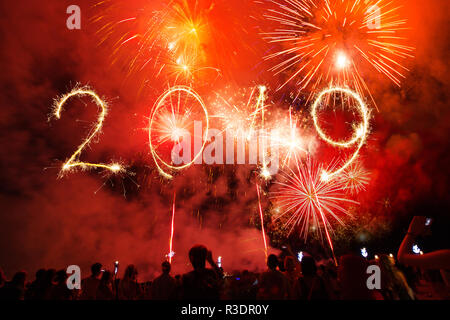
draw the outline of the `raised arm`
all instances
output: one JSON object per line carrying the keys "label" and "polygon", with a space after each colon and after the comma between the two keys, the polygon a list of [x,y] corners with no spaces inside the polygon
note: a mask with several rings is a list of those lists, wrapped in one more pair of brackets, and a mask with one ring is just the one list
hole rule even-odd
{"label": "raised arm", "polygon": [[207,256],[206,259],[208,263],[209,263],[220,279],[224,278],[223,277],[223,273],[222,269],[218,267],[214,260],[212,256],[212,251],[208,250]]}
{"label": "raised arm", "polygon": [[421,255],[412,254],[412,247],[417,236],[424,234],[427,228],[425,224],[426,220],[426,217],[421,216],[417,216],[413,218],[408,231],[398,251],[397,258],[400,263],[410,266],[427,269],[450,269],[450,249],[436,251]]}

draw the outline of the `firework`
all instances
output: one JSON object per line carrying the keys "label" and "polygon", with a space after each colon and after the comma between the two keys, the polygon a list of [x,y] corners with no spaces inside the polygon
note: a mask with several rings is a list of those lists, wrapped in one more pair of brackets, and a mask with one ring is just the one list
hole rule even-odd
{"label": "firework", "polygon": [[237,141],[239,145],[250,148],[253,138],[257,137],[259,144],[259,169],[261,178],[269,180],[272,176],[268,167],[270,160],[274,156],[281,160],[281,167],[289,165],[294,156],[303,157],[311,152],[315,139],[313,135],[309,130],[309,124],[306,117],[300,111],[294,114],[291,107],[288,113],[272,107],[273,102],[267,103],[268,96],[266,86],[260,85],[250,88],[241,88],[231,91],[228,87],[220,92],[216,92],[208,104],[211,108],[211,120],[218,119],[222,134],[225,131],[229,137]]}
{"label": "firework", "polygon": [[261,223],[261,230],[264,244],[264,248],[266,259],[268,255],[267,243],[264,225],[264,219],[263,212],[261,204],[260,193],[260,189],[258,185],[259,184],[256,184],[256,188],[258,197],[258,202],[260,219]]}
{"label": "firework", "polygon": [[289,122],[284,119],[278,120],[278,125],[270,131],[270,137],[273,145],[278,146],[281,152],[282,156],[281,168],[290,164],[292,159],[295,157],[299,157],[303,154],[305,155],[310,154],[310,146],[311,142],[309,138],[304,135],[300,134],[298,124],[298,120],[293,118],[292,112],[292,108],[289,108]]}
{"label": "firework", "polygon": [[258,86],[259,94],[255,107],[255,111],[251,114],[253,114],[252,120],[250,126],[250,131],[247,137],[247,140],[249,140],[253,134],[254,126],[255,126],[255,122],[259,113],[261,114],[261,129],[264,130],[265,114],[266,88],[265,86]]}
{"label": "firework", "polygon": [[365,67],[364,62],[368,63],[373,69],[383,74],[398,86],[408,70],[403,64],[406,59],[413,57],[414,48],[407,45],[407,40],[404,33],[407,28],[407,20],[400,18],[400,7],[394,0],[293,0],[275,1],[269,0],[269,7],[265,15],[266,19],[275,24],[274,30],[263,34],[267,41],[278,46],[279,50],[266,56],[266,60],[280,60],[269,70],[277,74],[288,73],[287,80],[280,85],[279,90],[290,82],[294,82],[300,91],[310,88],[312,94],[318,87],[331,84],[355,88],[359,93],[370,92],[362,76],[362,70],[367,73],[371,71]]}
{"label": "firework", "polygon": [[[350,166],[356,159],[361,149],[365,143],[369,132],[370,113],[366,105],[360,96],[355,92],[347,88],[332,87],[321,91],[313,104],[311,113],[317,133],[318,133],[321,139],[333,146],[343,148],[347,148],[356,145],[356,149],[352,156],[338,169],[331,171],[324,170],[321,176],[322,180],[326,181],[331,179],[336,176],[337,176]],[[344,94],[352,98],[357,102],[357,106],[354,107],[360,115],[362,120],[361,124],[357,125],[354,125],[354,134],[348,141],[338,141],[334,140],[325,133],[323,131],[320,126],[317,113],[319,108],[327,96],[329,99],[331,94],[338,94],[336,93]],[[349,106],[353,106],[350,102]]]}
{"label": "firework", "polygon": [[176,193],[174,193],[173,203],[172,208],[171,230],[169,244],[169,253],[168,255],[169,259],[169,263],[173,262],[172,261],[172,257],[174,256],[173,245],[174,228],[175,214]]}
{"label": "firework", "polygon": [[342,172],[340,179],[344,179],[343,180],[345,184],[345,189],[349,191],[352,194],[356,194],[360,192],[365,190],[365,186],[369,183],[370,179],[370,175],[362,166],[357,160],[352,165]]}
{"label": "firework", "polygon": [[185,82],[190,83],[197,68],[199,58],[200,34],[203,24],[201,15],[194,16],[187,1],[169,1],[163,6],[159,6],[154,3],[148,2],[144,3],[136,1],[113,2],[109,1],[97,3],[100,13],[93,20],[94,24],[98,25],[97,33],[100,38],[100,44],[111,48],[111,63],[120,63],[124,65],[128,77],[135,77],[142,73],[147,80],[149,75],[158,76],[166,69],[166,75],[176,81],[182,78]]}
{"label": "firework", "polygon": [[53,110],[53,116],[59,120],[64,106],[69,99],[73,97],[82,97],[87,96],[91,97],[94,103],[101,109],[96,124],[87,137],[67,161],[64,163],[60,172],[60,176],[72,169],[79,168],[85,169],[94,168],[99,168],[108,170],[114,173],[119,173],[124,171],[124,169],[119,163],[103,164],[84,162],[79,160],[81,154],[84,148],[89,145],[89,144],[94,137],[100,133],[107,113],[107,103],[99,97],[97,93],[88,87],[75,87],[73,90],[66,94],[55,100]]}
{"label": "firework", "polygon": [[[264,132],[265,130],[265,112],[266,90],[266,86],[258,86],[259,94],[255,108],[255,112],[253,114],[252,122],[251,122],[249,135],[247,136],[247,140],[249,140],[253,134],[254,125],[259,111],[261,114],[261,131]],[[260,175],[263,178],[267,180],[272,176],[267,168],[266,156],[265,152],[266,148],[265,144],[267,139],[262,139],[262,145],[261,147],[263,151],[262,154],[262,163]]]}
{"label": "firework", "polygon": [[178,171],[189,167],[201,156],[207,142],[202,136],[203,143],[201,147],[190,162],[182,165],[176,166],[162,159],[158,153],[160,149],[164,149],[167,144],[179,143],[181,138],[185,132],[189,132],[189,129],[193,122],[193,114],[195,111],[195,106],[199,106],[204,114],[206,122],[206,126],[204,135],[207,137],[209,128],[209,118],[208,111],[202,99],[192,88],[184,86],[176,86],[171,88],[161,95],[156,102],[152,111],[149,122],[149,140],[150,150],[155,163],[161,175],[167,178],[174,177],[162,168]]}
{"label": "firework", "polygon": [[[247,90],[242,90],[238,94],[237,101],[233,101],[233,98],[226,99],[220,94],[216,92],[216,100],[211,104],[216,110],[215,114],[210,118],[217,118],[221,121],[223,129],[222,132],[232,133],[235,140],[242,139],[248,142],[255,137],[255,133],[265,133],[266,125],[266,118],[267,106],[266,102],[267,96],[267,89],[265,85],[260,85],[253,88],[250,93],[246,104],[241,102],[246,100]],[[266,153],[261,152],[262,157],[260,175],[263,179],[270,179],[271,175],[267,168]],[[266,150],[266,144],[267,133],[262,140],[261,150]]]}
{"label": "firework", "polygon": [[239,88],[237,91],[230,94],[228,92],[222,93],[215,92],[215,99],[209,103],[215,112],[209,118],[218,118],[223,128],[222,132],[226,131],[234,134],[235,138],[244,137],[248,142],[256,131],[262,130],[267,106],[265,102],[267,98],[266,93],[266,87],[262,85],[253,87],[249,90],[246,88]]}
{"label": "firework", "polygon": [[198,0],[192,1],[184,0],[148,1],[144,2],[140,0],[116,1],[100,1],[96,6],[97,14],[92,21],[97,28],[97,34],[100,40],[99,44],[109,49],[111,53],[111,62],[124,68],[127,73],[127,78],[139,78],[142,88],[146,85],[150,76],[154,77],[165,76],[173,83],[191,85],[195,80],[212,81],[222,74],[220,71],[236,63],[237,43],[245,49],[252,49],[242,38],[244,29],[241,21],[231,12],[227,1],[220,1]]}
{"label": "firework", "polygon": [[344,224],[340,216],[345,216],[350,215],[345,206],[347,204],[357,204],[357,202],[345,198],[344,191],[345,190],[342,181],[336,179],[327,181],[321,180],[321,175],[323,168],[308,157],[304,164],[296,160],[296,171],[288,168],[288,172],[282,172],[280,181],[275,182],[279,186],[279,190],[272,193],[271,196],[276,202],[279,211],[274,213],[274,219],[283,221],[284,225],[287,229],[290,235],[298,227],[300,237],[303,237],[306,241],[310,227],[314,227],[322,236],[321,226],[323,226],[328,243],[334,256],[334,250],[329,230],[331,226],[329,219],[331,217],[339,223]]}

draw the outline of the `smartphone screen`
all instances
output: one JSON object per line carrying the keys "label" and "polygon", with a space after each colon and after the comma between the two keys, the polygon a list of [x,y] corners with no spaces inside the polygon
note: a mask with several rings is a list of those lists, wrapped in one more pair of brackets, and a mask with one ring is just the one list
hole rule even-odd
{"label": "smartphone screen", "polygon": [[119,263],[117,260],[114,264],[114,274],[115,276],[118,272]]}

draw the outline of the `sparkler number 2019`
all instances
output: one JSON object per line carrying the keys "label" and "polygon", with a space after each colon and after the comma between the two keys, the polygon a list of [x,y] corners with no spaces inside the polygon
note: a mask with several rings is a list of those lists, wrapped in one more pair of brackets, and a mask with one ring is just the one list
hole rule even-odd
{"label": "sparkler number 2019", "polygon": [[[203,100],[192,88],[184,86],[176,86],[163,93],[156,102],[150,116],[149,125],[149,141],[150,151],[156,167],[162,176],[171,179],[172,175],[164,170],[163,167],[173,171],[179,171],[187,168],[194,164],[199,157],[203,157],[202,153],[208,141],[209,119],[208,109]],[[323,170],[321,176],[322,181],[328,181],[338,176],[356,160],[359,152],[366,140],[369,130],[370,113],[362,98],[355,92],[347,88],[331,87],[320,92],[313,104],[311,114],[317,132],[321,139],[335,147],[348,148],[357,143],[355,152],[341,167],[329,172]],[[166,100],[171,100],[170,95],[182,93],[192,99],[202,107],[206,121],[206,128],[201,146],[192,160],[179,166],[164,161],[158,154],[157,148],[152,140],[152,133],[157,132],[160,142],[169,140],[176,144],[180,144],[186,124],[191,113],[191,107],[180,113],[178,100],[178,110],[174,110],[173,104],[170,103],[171,109],[169,113],[158,117],[158,113],[164,106]],[[357,101],[357,109],[362,119],[362,123],[356,127],[352,138],[347,141],[336,141],[326,135],[320,126],[317,113],[326,96],[337,93],[347,95]],[[81,153],[88,146],[92,139],[100,133],[108,110],[108,105],[96,92],[88,87],[75,87],[72,91],[55,100],[52,116],[60,120],[63,108],[70,98],[89,96],[97,106],[101,108],[96,124],[87,137],[76,150],[64,163],[59,174],[61,176],[77,168],[86,169],[100,169],[107,170],[113,173],[121,173],[125,171],[124,166],[116,162],[108,164],[85,162],[80,160]],[[258,113],[261,113],[261,120],[264,124],[264,108],[259,108],[264,104],[266,87],[260,87],[260,94],[256,103],[256,112],[252,113],[250,131],[246,138],[250,139],[253,132]],[[262,152],[261,174],[263,178],[269,179],[271,175],[267,170],[266,151]],[[292,149],[292,141],[288,141],[284,147]],[[165,129],[153,129],[159,126]]]}

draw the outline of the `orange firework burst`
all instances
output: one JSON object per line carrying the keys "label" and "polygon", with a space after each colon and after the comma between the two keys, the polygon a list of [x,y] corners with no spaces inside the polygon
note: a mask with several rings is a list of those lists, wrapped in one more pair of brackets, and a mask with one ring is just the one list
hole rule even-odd
{"label": "orange firework burst", "polygon": [[405,43],[407,39],[403,33],[407,29],[406,20],[399,17],[400,8],[395,1],[375,0],[294,0],[275,1],[269,0],[272,5],[265,14],[265,18],[277,24],[274,30],[264,33],[264,38],[273,44],[278,44],[282,47],[275,52],[268,55],[264,59],[281,59],[270,70],[276,74],[287,73],[289,77],[278,87],[281,88],[291,81],[297,85],[300,91],[310,88],[312,92],[318,87],[331,84],[350,87],[360,92],[370,92],[361,74],[364,67],[364,61],[370,64],[374,69],[383,74],[399,86],[408,69],[402,64],[405,59],[413,57],[414,48]]}
{"label": "orange firework burst", "polygon": [[102,12],[92,21],[99,25],[97,33],[100,37],[100,44],[106,44],[112,48],[111,55],[113,63],[123,63],[128,76],[135,76],[143,72],[146,76],[159,75],[164,69],[169,69],[168,76],[174,75],[176,80],[181,77],[187,79],[191,77],[198,54],[199,34],[200,23],[192,19],[187,11],[183,14],[176,2],[170,2],[164,7],[160,7],[150,2],[145,2],[143,6],[141,1],[113,2],[102,2],[97,5]]}
{"label": "orange firework burst", "polygon": [[191,84],[194,80],[211,81],[221,75],[222,69],[236,61],[237,43],[247,48],[249,47],[242,39],[242,24],[239,24],[237,18],[230,12],[226,1],[197,0],[193,1],[181,0],[169,0],[158,2],[135,0],[128,1],[104,1],[97,4],[96,8],[99,13],[92,21],[97,27],[97,33],[100,38],[100,44],[112,49],[111,54],[112,62],[123,65],[129,77],[143,77],[142,85],[146,84],[151,76],[163,76],[175,83],[182,84]]}

